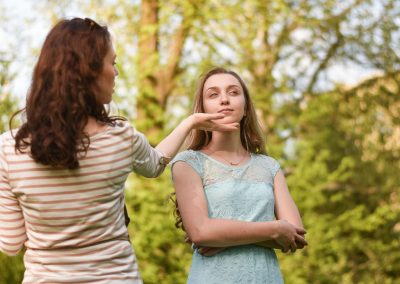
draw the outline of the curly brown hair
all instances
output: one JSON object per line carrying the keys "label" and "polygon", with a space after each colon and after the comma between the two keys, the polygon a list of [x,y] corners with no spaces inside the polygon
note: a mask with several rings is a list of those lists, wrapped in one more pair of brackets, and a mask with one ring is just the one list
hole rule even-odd
{"label": "curly brown hair", "polygon": [[35,161],[44,165],[73,169],[79,168],[79,157],[86,155],[90,142],[90,137],[83,131],[91,116],[98,121],[111,125],[115,125],[116,121],[126,119],[116,116],[109,116],[109,112],[103,104],[96,99],[96,81],[103,68],[103,61],[111,46],[111,37],[107,27],[101,26],[91,19],[74,18],[70,20],[64,19],[57,23],[50,31],[45,40],[36,65],[34,69],[31,84],[26,101],[26,107],[14,114],[10,120],[10,130],[13,118],[18,114],[24,112],[26,116],[26,120],[19,129],[14,138],[16,142],[15,147],[16,151],[23,152],[30,146],[30,155]]}

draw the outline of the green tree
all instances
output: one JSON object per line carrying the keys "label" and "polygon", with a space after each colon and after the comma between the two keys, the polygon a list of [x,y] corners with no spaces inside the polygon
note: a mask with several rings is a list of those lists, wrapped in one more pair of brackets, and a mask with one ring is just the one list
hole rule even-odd
{"label": "green tree", "polygon": [[[5,56],[7,55],[0,52],[0,123],[0,134],[4,132],[9,129],[9,119],[12,114],[16,111],[17,104],[16,100],[11,96],[10,89],[10,83],[14,77],[14,74],[11,73],[9,68],[11,60]],[[15,257],[10,257],[0,252],[0,284],[21,283],[24,270],[24,266],[22,261],[23,253],[21,253]]]}
{"label": "green tree", "polygon": [[5,54],[0,52],[0,64],[1,62],[0,69],[0,134],[9,129],[8,124],[10,116],[16,109],[16,100],[11,96],[10,89],[10,82],[14,79],[14,75],[10,73],[9,69],[11,60],[6,58],[5,59]]}
{"label": "green tree", "polygon": [[[308,230],[307,237],[310,244],[307,249],[290,257],[281,257],[284,274],[288,283],[396,283],[400,274],[400,197],[400,181],[396,173],[400,165],[400,123],[397,109],[400,105],[399,90],[400,72],[386,76],[370,79],[351,89],[339,89],[313,97],[300,115],[296,119],[296,154],[287,162],[289,170],[288,182],[303,214],[305,226]],[[302,264],[298,270],[298,263]]]}
{"label": "green tree", "polygon": [[[400,2],[392,0],[342,1],[335,0],[299,1],[276,0],[182,1],[147,0],[143,1],[71,1],[58,0],[46,2],[36,10],[53,22],[74,9],[107,24],[115,34],[120,74],[116,99],[122,110],[154,144],[173,127],[181,116],[187,114],[198,74],[211,65],[224,65],[240,72],[250,87],[267,137],[267,147],[271,155],[280,159],[287,173],[291,191],[303,215],[310,243],[308,248],[291,256],[279,255],[286,280],[290,283],[367,283],[368,279],[377,283],[393,283],[398,275],[398,255],[388,250],[396,250],[398,243],[398,183],[396,177],[398,166],[398,100],[395,95],[396,70],[400,70],[398,51],[398,18],[400,11]],[[171,203],[165,202],[172,188],[168,171],[155,181],[132,175],[127,186],[127,200],[132,218],[130,231],[145,283],[184,283],[190,261],[190,249],[183,242],[183,234],[174,228]],[[354,66],[380,71],[384,75],[361,84],[350,90],[336,89],[333,67],[339,65],[346,73],[346,68]]]}

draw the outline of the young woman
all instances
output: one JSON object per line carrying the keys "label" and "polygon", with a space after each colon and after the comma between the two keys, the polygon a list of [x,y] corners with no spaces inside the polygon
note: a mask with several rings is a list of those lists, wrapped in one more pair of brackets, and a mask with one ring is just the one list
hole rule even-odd
{"label": "young woman", "polygon": [[188,117],[154,149],[149,144],[144,136],[127,123],[123,117],[110,117],[104,105],[111,101],[116,77],[118,73],[115,64],[116,57],[108,29],[89,19],[74,18],[70,20],[62,20],[52,28],[45,41],[35,68],[25,108],[26,120],[18,130],[4,133],[0,138],[0,251],[13,255],[26,246],[24,261],[26,270],[23,283],[141,283],[137,262],[129,240],[124,215],[124,184],[129,173],[133,171],[147,177],[156,177],[163,171],[168,160],[175,155],[181,144],[191,129],[214,129],[229,131],[238,129],[238,124],[222,122],[224,115],[216,114],[198,114]]}
{"label": "young woman", "polygon": [[304,238],[305,233],[298,210],[288,190],[284,176],[277,161],[265,154],[264,143],[251,99],[243,81],[236,73],[220,68],[214,68],[204,75],[200,83],[196,94],[193,113],[225,114],[224,123],[240,123],[240,129],[227,133],[216,130],[212,131],[194,130],[189,138],[189,150],[179,153],[172,163],[172,173],[179,213],[185,230],[189,238],[199,249],[195,250],[187,283],[283,283],[277,259],[273,248],[279,248],[286,252],[302,248],[307,244]]}

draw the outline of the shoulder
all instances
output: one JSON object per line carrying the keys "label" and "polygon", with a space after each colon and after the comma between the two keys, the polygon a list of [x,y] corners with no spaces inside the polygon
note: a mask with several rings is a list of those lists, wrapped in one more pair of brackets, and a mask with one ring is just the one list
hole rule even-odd
{"label": "shoulder", "polygon": [[174,164],[180,161],[184,162],[194,169],[197,174],[201,177],[203,176],[203,167],[202,162],[201,155],[199,151],[191,150],[187,150],[177,154],[171,163],[171,167],[173,168]]}
{"label": "shoulder", "polygon": [[270,172],[272,176],[275,176],[281,167],[279,162],[274,158],[270,156],[262,154],[255,154],[255,158],[258,162],[258,164],[262,166],[266,171]]}
{"label": "shoulder", "polygon": [[278,163],[279,165],[279,162],[274,158],[270,156],[263,154],[254,154],[256,158],[257,159],[265,163],[270,164],[274,164]]}
{"label": "shoulder", "polygon": [[10,131],[5,132],[0,135],[0,146],[3,147],[6,145],[13,145],[15,144],[15,140],[13,136],[14,134],[15,136],[18,131],[18,129],[13,129],[12,132]]}
{"label": "shoulder", "polygon": [[16,135],[17,131],[17,129],[15,129],[14,128],[13,133],[10,132],[12,131],[8,131],[0,135],[0,160],[2,159],[6,159],[5,157],[15,151],[14,149],[15,147],[15,140],[12,135],[13,134]]}
{"label": "shoulder", "polygon": [[109,136],[119,137],[121,139],[127,139],[130,137],[140,136],[142,134],[133,127],[128,121],[124,121],[120,120],[122,121],[116,121],[113,125],[109,126],[108,130],[106,131]]}
{"label": "shoulder", "polygon": [[116,132],[130,132],[134,131],[134,127],[127,121],[122,121],[121,119],[120,121],[116,121],[114,125],[113,126],[109,126],[111,127],[111,131]]}
{"label": "shoulder", "polygon": [[177,154],[172,161],[172,163],[177,163],[175,162],[182,161],[187,162],[193,160],[198,160],[198,151],[190,150],[186,150]]}
{"label": "shoulder", "polygon": [[116,131],[120,131],[131,137],[132,137],[135,142],[147,140],[144,134],[138,130],[137,130],[135,126],[131,124],[127,121],[119,121],[115,127]]}

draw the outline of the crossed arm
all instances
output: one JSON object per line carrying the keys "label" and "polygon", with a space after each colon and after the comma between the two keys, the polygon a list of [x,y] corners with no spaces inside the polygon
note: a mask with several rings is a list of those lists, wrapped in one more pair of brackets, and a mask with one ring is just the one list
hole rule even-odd
{"label": "crossed arm", "polygon": [[[280,169],[276,175],[274,179],[275,210],[275,215],[277,220],[285,220],[297,228],[301,228],[304,229],[300,215],[300,214],[294,201],[289,192],[285,177],[282,171]],[[292,246],[289,248],[284,248],[280,246],[275,242],[268,242],[262,242],[256,244],[266,247],[280,249],[284,252],[286,252],[290,249],[293,253],[297,249],[302,249],[308,243],[300,242],[296,242],[296,246]],[[303,233],[299,233],[304,239],[305,232]]]}
{"label": "crossed arm", "polygon": [[274,182],[275,192],[280,191],[279,193],[275,193],[276,203],[276,210],[277,220],[273,221],[259,222],[251,222],[223,219],[209,218],[207,204],[201,180],[197,173],[186,163],[180,161],[175,163],[172,169],[173,179],[177,200],[183,223],[189,238],[196,246],[206,247],[208,251],[219,251],[226,247],[247,244],[256,244],[269,247],[280,248],[285,251],[291,250],[293,251],[306,245],[304,237],[305,232],[302,226],[300,215],[288,191],[283,173],[279,172],[275,178]]}

